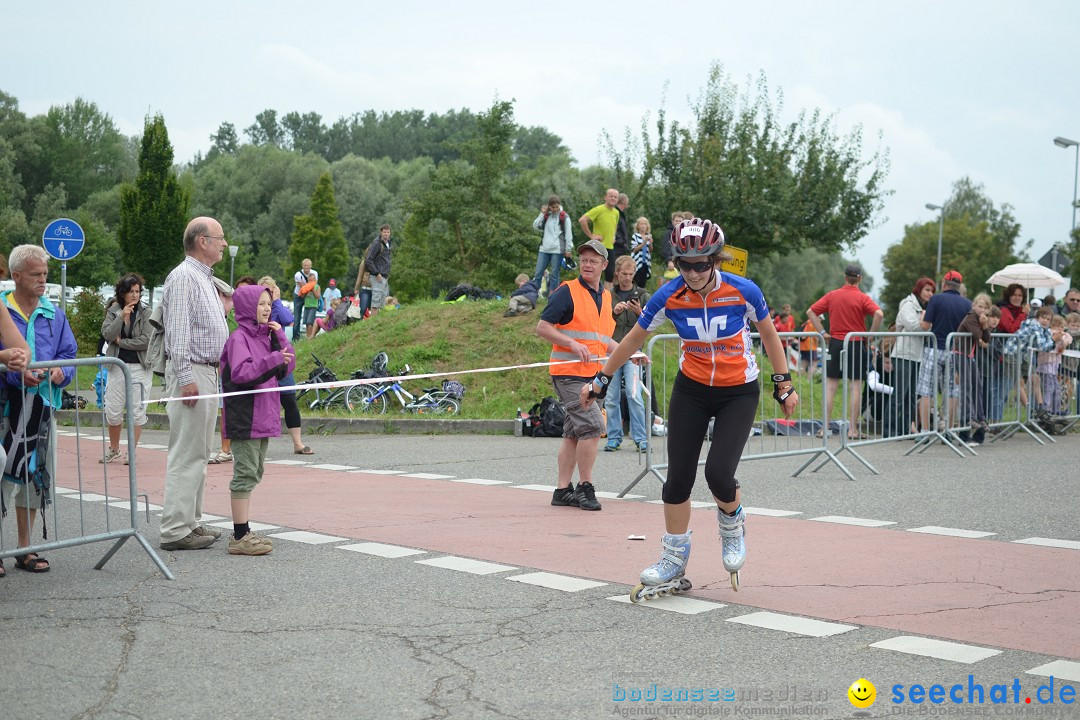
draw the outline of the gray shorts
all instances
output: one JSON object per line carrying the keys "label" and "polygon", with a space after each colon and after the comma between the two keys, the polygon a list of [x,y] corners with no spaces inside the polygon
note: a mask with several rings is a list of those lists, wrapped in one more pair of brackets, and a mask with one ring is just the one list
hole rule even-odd
{"label": "gray shorts", "polygon": [[574,377],[552,376],[552,380],[557,396],[565,411],[563,437],[574,439],[599,439],[604,432],[605,424],[601,408],[601,402],[593,401],[586,410],[582,408],[580,402],[580,396],[581,390],[585,383],[583,379]]}
{"label": "gray shorts", "polygon": [[386,299],[388,295],[388,279],[384,277],[381,281],[375,276],[370,276],[370,280],[372,289],[371,309],[380,309],[384,307]]}

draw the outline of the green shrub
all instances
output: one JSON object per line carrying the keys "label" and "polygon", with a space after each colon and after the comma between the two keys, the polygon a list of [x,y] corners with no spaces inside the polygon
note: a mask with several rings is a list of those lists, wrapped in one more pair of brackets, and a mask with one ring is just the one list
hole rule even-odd
{"label": "green shrub", "polygon": [[75,297],[69,316],[69,320],[78,345],[78,357],[92,357],[96,354],[100,339],[100,333],[105,314],[104,307],[98,294],[91,290],[84,290]]}

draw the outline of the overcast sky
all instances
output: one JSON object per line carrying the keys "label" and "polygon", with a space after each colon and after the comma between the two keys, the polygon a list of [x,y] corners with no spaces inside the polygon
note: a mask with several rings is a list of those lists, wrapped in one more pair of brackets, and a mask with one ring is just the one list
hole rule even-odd
{"label": "overcast sky", "polygon": [[878,227],[863,240],[856,254],[881,289],[881,255],[902,236],[904,225],[937,219],[924,205],[943,202],[955,180],[966,175],[981,183],[995,203],[1012,203],[1025,240],[1034,238],[1033,259],[1068,237],[1076,155],[1052,144],[1056,135],[1080,140],[1080,42],[1080,3],[1059,0],[1040,2],[726,2],[521,3],[499,2],[286,2],[282,0],[93,3],[52,0],[0,5],[0,90],[16,96],[24,113],[35,115],[81,96],[98,104],[126,134],[140,134],[147,112],[163,112],[179,162],[190,160],[224,120],[245,129],[262,109],[321,113],[325,123],[361,111],[484,109],[496,98],[513,99],[518,123],[543,126],[562,137],[581,166],[602,160],[597,139],[604,128],[618,137],[663,103],[672,119],[687,119],[687,101],[698,96],[714,60],[741,84],[763,72],[771,88],[783,91],[786,114],[817,108],[835,114],[843,131],[861,123],[868,156],[879,142],[890,151],[889,196]]}

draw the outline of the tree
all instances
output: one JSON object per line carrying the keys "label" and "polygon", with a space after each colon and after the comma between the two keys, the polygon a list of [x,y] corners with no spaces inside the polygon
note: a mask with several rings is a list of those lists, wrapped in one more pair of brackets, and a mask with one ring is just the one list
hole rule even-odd
{"label": "tree", "polygon": [[349,268],[349,258],[344,234],[335,198],[331,174],[325,171],[320,177],[311,198],[309,214],[295,216],[291,243],[288,249],[288,264],[282,269],[288,274],[291,270],[300,267],[303,258],[310,258],[323,281],[332,277],[342,278]]}
{"label": "tree", "polygon": [[267,109],[257,115],[254,124],[244,130],[254,145],[271,145],[277,147],[281,147],[282,137],[281,127],[278,123],[276,110]]}
{"label": "tree", "polygon": [[141,273],[151,291],[162,282],[170,271],[183,257],[182,237],[188,220],[190,196],[179,184],[173,166],[173,151],[163,116],[159,114],[146,119],[139,157],[139,171],[133,186],[126,186],[121,193],[121,208],[118,238],[125,268]]}
{"label": "tree", "polygon": [[72,104],[51,107],[44,116],[35,117],[31,123],[40,152],[39,160],[23,179],[30,196],[34,197],[48,184],[63,183],[71,206],[78,207],[94,192],[107,189],[134,176],[136,167],[125,138],[118,131],[110,116],[99,109],[95,103],[78,98]]}
{"label": "tree", "polygon": [[618,186],[651,218],[666,218],[674,210],[687,209],[720,222],[730,242],[758,256],[810,247],[829,252],[852,248],[874,225],[888,193],[883,187],[888,158],[880,151],[863,161],[861,129],[856,129],[842,138],[836,133],[834,117],[823,117],[819,111],[801,113],[796,121],[785,125],[781,123],[782,97],[774,101],[762,76],[754,89],[739,93],[716,63],[700,100],[693,106],[694,122],[690,127],[668,122],[663,110],[657,116],[655,140],[644,119],[639,143],[628,135],[626,150],[618,153],[608,137],[608,150]]}
{"label": "tree", "polygon": [[221,153],[232,155],[238,151],[239,147],[239,142],[234,123],[224,122],[219,126],[218,132],[209,136],[213,144],[207,155],[208,158]]}
{"label": "tree", "polygon": [[[535,250],[530,233],[534,209],[523,204],[521,199],[530,196],[530,177],[516,168],[511,153],[511,142],[516,128],[511,101],[496,101],[488,111],[478,116],[478,137],[461,144],[461,160],[442,162],[432,175],[430,188],[420,194],[410,206],[411,214],[405,229],[405,237],[394,265],[405,269],[396,272],[398,292],[407,296],[426,297],[442,289],[434,284],[435,279],[449,285],[462,281],[489,288],[506,288],[522,268],[531,265]],[[438,258],[438,273],[431,273],[432,258]]]}
{"label": "tree", "polygon": [[[990,289],[984,283],[992,274],[1006,265],[1018,261],[1033,242],[1029,240],[1017,254],[1016,243],[1020,234],[1020,225],[1015,221],[1009,203],[996,207],[980,185],[965,177],[955,182],[950,196],[944,204],[944,226],[942,234],[942,270],[957,269],[963,276],[970,297]],[[883,259],[885,285],[881,297],[887,316],[897,310],[900,301],[909,294],[920,276],[935,277],[939,224],[934,222],[906,226],[903,239],[889,248]]]}

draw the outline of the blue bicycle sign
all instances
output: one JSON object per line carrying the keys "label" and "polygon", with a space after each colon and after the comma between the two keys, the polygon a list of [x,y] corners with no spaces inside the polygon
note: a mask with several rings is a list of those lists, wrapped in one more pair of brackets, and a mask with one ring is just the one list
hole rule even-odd
{"label": "blue bicycle sign", "polygon": [[42,238],[43,246],[50,256],[61,261],[66,261],[75,257],[83,250],[85,243],[85,233],[79,224],[69,218],[61,218],[52,221],[45,228]]}

